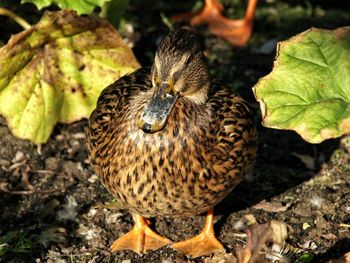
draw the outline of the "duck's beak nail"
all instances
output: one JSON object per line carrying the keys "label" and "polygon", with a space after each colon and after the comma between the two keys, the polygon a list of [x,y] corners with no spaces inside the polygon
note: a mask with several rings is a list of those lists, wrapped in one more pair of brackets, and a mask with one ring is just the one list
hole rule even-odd
{"label": "duck's beak nail", "polygon": [[148,123],[144,123],[141,128],[144,132],[151,133],[152,131],[152,126]]}

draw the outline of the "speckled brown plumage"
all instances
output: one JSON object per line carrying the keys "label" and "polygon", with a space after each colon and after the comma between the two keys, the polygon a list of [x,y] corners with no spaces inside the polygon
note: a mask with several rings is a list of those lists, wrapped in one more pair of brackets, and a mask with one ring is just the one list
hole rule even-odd
{"label": "speckled brown plumage", "polygon": [[152,95],[149,69],[140,69],[134,73],[119,80],[104,90],[98,101],[97,107],[90,118],[90,127],[88,135],[88,146],[93,166],[103,183],[116,199],[126,205],[131,211],[147,217],[159,215],[166,216],[175,216],[199,214],[204,212],[219,202],[237,185],[249,168],[254,158],[256,149],[256,132],[251,119],[251,114],[244,100],[216,82],[212,83],[208,102],[204,105],[197,105],[184,98],[180,98],[171,115],[165,128],[159,132],[154,134],[144,133],[135,123],[148,98]]}
{"label": "speckled brown plumage", "polygon": [[163,129],[153,133],[147,133],[138,127],[138,121],[148,101],[152,98],[154,91],[152,84],[152,69],[142,68],[129,75],[123,77],[106,88],[99,97],[96,108],[90,116],[87,143],[91,163],[104,185],[118,201],[124,204],[131,212],[145,217],[164,216],[189,216],[206,212],[224,198],[242,179],[254,160],[257,144],[257,134],[252,119],[252,113],[244,100],[215,79],[210,84],[207,93],[207,100],[203,103],[197,103],[192,99],[181,95],[177,100]]}

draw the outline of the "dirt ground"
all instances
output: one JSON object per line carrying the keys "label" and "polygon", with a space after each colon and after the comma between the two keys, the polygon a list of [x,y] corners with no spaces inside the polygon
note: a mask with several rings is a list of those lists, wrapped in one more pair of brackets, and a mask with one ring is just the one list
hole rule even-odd
{"label": "dirt ground", "polygon": [[[224,244],[227,253],[234,253],[236,245],[245,245],[246,239],[238,225],[243,216],[252,214],[260,224],[273,219],[285,222],[289,229],[288,243],[304,253],[311,252],[314,256],[313,262],[324,262],[332,258],[336,258],[350,250],[350,137],[325,141],[316,145],[306,143],[294,132],[269,129],[260,126],[259,107],[252,94],[251,89],[258,79],[271,71],[276,40],[285,39],[312,26],[331,28],[350,24],[350,12],[343,6],[325,1],[324,6],[319,6],[310,2],[304,5],[297,1],[260,1],[257,12],[253,37],[247,48],[235,48],[212,36],[203,27],[197,30],[203,36],[209,55],[209,62],[212,74],[224,80],[251,102],[256,111],[256,122],[259,126],[260,141],[258,154],[252,173],[225,199],[216,207],[215,228],[219,240]],[[129,251],[111,254],[110,249],[113,240],[125,233],[132,227],[132,219],[128,212],[120,209],[111,196],[100,183],[89,165],[85,143],[86,119],[70,125],[58,125],[47,143],[39,147],[12,136],[4,119],[0,117],[0,236],[7,239],[7,246],[0,246],[0,262],[165,262],[226,262],[230,255],[225,253],[194,259],[189,259],[168,247],[141,256]],[[193,3],[173,6],[162,1],[130,1],[125,19],[135,29],[124,34],[134,45],[135,54],[143,65],[151,63],[156,45],[167,30],[159,15],[160,11],[166,16],[191,9]],[[159,218],[152,219],[154,229],[159,233],[175,241],[191,237],[200,231],[204,223],[204,215],[183,219]],[[245,10],[235,1],[224,1],[229,16],[239,16]],[[1,41],[6,42],[12,24],[2,19],[0,25],[3,35]],[[23,11],[18,3],[12,8],[26,15],[36,13],[28,7]],[[287,262],[294,262],[293,255],[286,255]],[[143,10],[144,16],[136,16],[137,10]]]}

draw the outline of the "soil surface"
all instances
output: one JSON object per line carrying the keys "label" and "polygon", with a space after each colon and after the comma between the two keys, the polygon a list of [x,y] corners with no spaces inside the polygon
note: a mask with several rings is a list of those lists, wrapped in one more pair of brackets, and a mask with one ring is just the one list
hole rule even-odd
{"label": "soil surface", "polygon": [[[286,223],[289,229],[288,244],[304,253],[309,252],[314,255],[314,262],[324,262],[332,258],[336,258],[350,250],[350,138],[334,139],[315,145],[305,142],[294,132],[269,129],[259,126],[261,119],[258,105],[253,96],[251,88],[259,79],[271,70],[274,58],[276,41],[285,39],[312,26],[316,26],[330,29],[350,24],[350,13],[344,3],[332,3],[326,0],[323,7],[309,2],[304,5],[302,1],[272,1],[259,1],[253,36],[246,49],[233,47],[209,34],[205,27],[196,29],[203,37],[213,75],[224,80],[251,103],[256,111],[256,122],[259,127],[260,142],[258,154],[252,171],[241,184],[215,208],[215,229],[219,240],[224,244],[227,253],[219,253],[209,257],[190,259],[168,247],[141,256],[129,251],[112,254],[109,249],[114,240],[131,229],[133,222],[129,213],[121,209],[102,185],[89,165],[85,143],[86,119],[70,125],[57,125],[49,141],[39,147],[14,137],[10,132],[4,119],[0,118],[0,236],[8,240],[7,245],[0,248],[0,262],[176,262],[227,262],[237,245],[246,244],[245,232],[239,228],[242,216],[251,215],[261,224],[275,219]],[[135,54],[143,65],[150,64],[157,44],[168,30],[161,18],[160,12],[166,17],[189,10],[201,1],[182,1],[183,4],[169,4],[164,1],[130,1],[125,18],[124,36],[134,45]],[[152,225],[157,232],[175,241],[191,237],[200,231],[204,223],[204,215],[188,218],[152,218]],[[30,21],[34,21],[41,15],[32,6],[6,2],[7,7],[26,17]],[[10,34],[21,30],[6,19],[0,18],[0,28],[4,34],[0,39],[5,44]],[[238,17],[244,13],[244,8],[236,1],[224,1],[226,15]],[[285,262],[294,262],[295,252],[283,252]]]}

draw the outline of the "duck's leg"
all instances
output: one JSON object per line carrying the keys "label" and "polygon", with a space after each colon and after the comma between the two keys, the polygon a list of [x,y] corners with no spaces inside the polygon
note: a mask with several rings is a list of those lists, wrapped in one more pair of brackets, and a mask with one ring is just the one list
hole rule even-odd
{"label": "duck's leg", "polygon": [[156,250],[170,243],[170,240],[159,235],[152,230],[149,226],[149,221],[137,214],[133,214],[133,219],[134,217],[135,224],[132,230],[126,234],[115,241],[111,247],[113,252],[120,250],[131,250],[139,254],[145,253],[149,250]]}
{"label": "duck's leg", "polygon": [[192,18],[190,22],[192,26],[197,26],[203,24],[210,23],[211,20],[221,16],[221,14],[223,10],[223,5],[217,0],[205,0],[205,4],[203,10]]}
{"label": "duck's leg", "polygon": [[257,0],[248,0],[248,4],[245,15],[244,19],[231,19],[227,18],[222,15],[223,7],[221,3],[217,0],[205,0],[205,5],[203,9],[197,14],[192,14],[188,13],[182,14],[177,15],[172,18],[175,22],[180,22],[190,20],[191,25],[195,26],[203,24],[209,24],[209,29],[213,34],[225,39],[233,45],[242,46],[246,44],[250,37],[252,30],[254,15],[256,7]]}
{"label": "duck's leg", "polygon": [[220,250],[224,249],[222,244],[216,239],[213,226],[213,209],[210,209],[207,214],[205,226],[200,234],[190,239],[174,243],[172,246],[175,249],[185,254],[194,258],[200,256],[209,255],[216,250]]}
{"label": "duck's leg", "polygon": [[248,4],[246,10],[244,19],[239,19],[235,20],[226,18],[220,14],[214,17],[209,22],[209,30],[215,35],[224,39],[232,44],[239,46],[245,46],[251,36],[255,11],[257,3],[257,0],[248,0]]}
{"label": "duck's leg", "polygon": [[189,22],[192,24],[191,25],[195,26],[208,23],[213,17],[217,16],[222,12],[223,8],[222,4],[220,3],[216,0],[205,0],[205,4],[202,10],[197,13],[193,13],[189,12],[178,14],[173,16],[172,19],[175,22]]}

